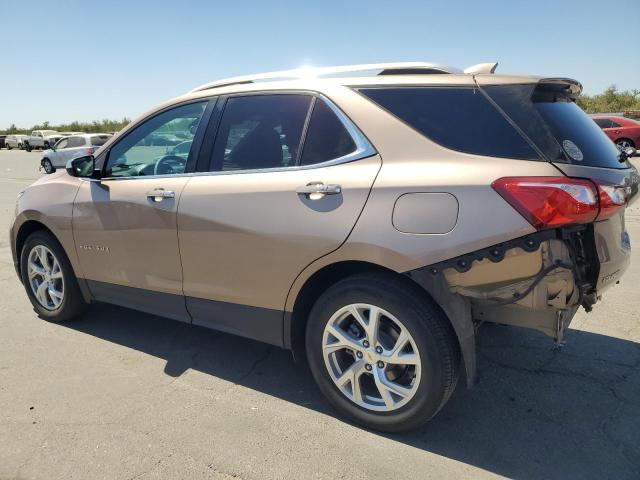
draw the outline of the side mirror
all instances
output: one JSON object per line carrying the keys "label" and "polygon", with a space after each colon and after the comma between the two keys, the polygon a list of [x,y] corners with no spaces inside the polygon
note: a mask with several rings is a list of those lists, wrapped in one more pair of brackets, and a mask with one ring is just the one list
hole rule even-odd
{"label": "side mirror", "polygon": [[86,178],[95,178],[94,172],[95,168],[95,161],[94,156],[90,155],[76,158],[68,161],[66,165],[66,170],[69,175],[73,177]]}

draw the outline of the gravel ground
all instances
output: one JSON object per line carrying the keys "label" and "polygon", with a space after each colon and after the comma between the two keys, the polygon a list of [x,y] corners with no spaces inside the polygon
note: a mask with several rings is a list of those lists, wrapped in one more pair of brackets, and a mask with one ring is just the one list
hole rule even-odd
{"label": "gravel ground", "polygon": [[[636,248],[632,265],[620,285],[610,290],[590,315],[580,311],[570,328],[567,347],[555,351],[549,338],[529,330],[487,325],[479,333],[480,382],[472,391],[460,387],[438,417],[416,433],[386,436],[355,427],[337,418],[320,395],[304,366],[296,366],[286,350],[112,306],[96,305],[79,321],[65,325],[48,324],[35,316],[13,268],[7,234],[17,192],[38,177],[39,152],[1,151],[0,155],[0,231],[0,326],[0,478],[89,479],[212,478],[216,479],[349,478],[473,478],[563,479],[640,478],[640,319],[639,309],[640,259]],[[640,200],[628,210],[627,221],[632,240],[640,237]]]}

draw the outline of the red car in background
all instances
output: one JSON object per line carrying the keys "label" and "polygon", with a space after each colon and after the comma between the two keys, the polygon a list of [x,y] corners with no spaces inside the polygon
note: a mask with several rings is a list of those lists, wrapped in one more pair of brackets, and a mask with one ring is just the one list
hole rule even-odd
{"label": "red car in background", "polygon": [[620,149],[631,147],[636,149],[640,148],[640,123],[627,118],[614,116],[599,116],[592,118],[595,122]]}

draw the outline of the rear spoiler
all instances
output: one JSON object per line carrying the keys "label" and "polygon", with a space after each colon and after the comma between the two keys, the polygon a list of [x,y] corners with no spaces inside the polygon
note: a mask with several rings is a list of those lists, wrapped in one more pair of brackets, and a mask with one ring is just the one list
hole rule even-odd
{"label": "rear spoiler", "polygon": [[540,89],[562,92],[574,100],[582,93],[583,87],[581,83],[576,80],[567,78],[541,78],[538,83]]}

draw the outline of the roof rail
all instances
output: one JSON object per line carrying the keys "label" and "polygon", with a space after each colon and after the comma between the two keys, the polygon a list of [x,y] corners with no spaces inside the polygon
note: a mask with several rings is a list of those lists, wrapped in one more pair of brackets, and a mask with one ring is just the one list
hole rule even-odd
{"label": "roof rail", "polygon": [[193,89],[188,94],[224,86],[270,80],[305,78],[309,78],[345,74],[358,72],[377,71],[379,75],[400,74],[447,74],[464,73],[459,69],[434,63],[418,62],[399,62],[395,63],[383,63],[328,67],[303,67],[296,69],[271,72],[260,74],[241,76],[224,79],[204,84]]}

